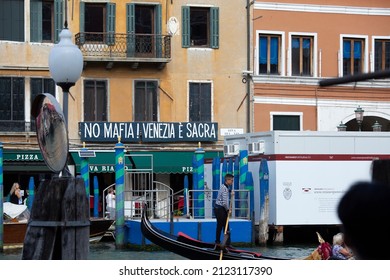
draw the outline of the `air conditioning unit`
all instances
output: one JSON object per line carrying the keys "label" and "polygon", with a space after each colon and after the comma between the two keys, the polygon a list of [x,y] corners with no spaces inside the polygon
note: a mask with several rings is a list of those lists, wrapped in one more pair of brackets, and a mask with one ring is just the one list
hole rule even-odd
{"label": "air conditioning unit", "polygon": [[251,154],[264,154],[264,141],[259,141],[257,142],[253,142],[248,144],[248,153]]}
{"label": "air conditioning unit", "polygon": [[229,144],[224,146],[224,155],[227,156],[233,156],[238,155],[239,151],[239,144]]}

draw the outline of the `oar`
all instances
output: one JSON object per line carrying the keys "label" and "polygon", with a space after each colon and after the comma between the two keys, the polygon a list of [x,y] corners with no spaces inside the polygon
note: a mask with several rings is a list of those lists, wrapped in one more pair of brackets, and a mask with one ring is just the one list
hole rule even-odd
{"label": "oar", "polygon": [[224,238],[222,243],[221,243],[220,260],[222,260],[223,255],[223,251],[225,247],[225,246],[231,232],[227,233],[229,226],[229,217],[231,213],[232,205],[232,204],[234,193],[232,189],[230,200],[230,204],[227,217],[226,222],[224,233]]}

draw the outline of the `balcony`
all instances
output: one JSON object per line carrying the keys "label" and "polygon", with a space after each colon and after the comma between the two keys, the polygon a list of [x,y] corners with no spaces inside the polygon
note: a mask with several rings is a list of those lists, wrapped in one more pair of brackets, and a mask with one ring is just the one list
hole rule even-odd
{"label": "balcony", "polygon": [[138,69],[141,65],[148,66],[154,66],[161,70],[171,59],[171,36],[158,34],[133,34],[108,33],[80,32],[75,35],[75,43],[80,49],[83,55],[85,66],[91,63],[95,63],[99,62],[105,64],[107,69],[111,69],[116,64],[129,64],[134,69]]}

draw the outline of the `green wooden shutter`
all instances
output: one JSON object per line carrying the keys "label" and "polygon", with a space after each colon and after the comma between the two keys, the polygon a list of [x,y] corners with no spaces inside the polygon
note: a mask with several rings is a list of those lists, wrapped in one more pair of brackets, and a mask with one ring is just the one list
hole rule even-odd
{"label": "green wooden shutter", "polygon": [[30,5],[30,41],[33,42],[42,42],[42,2],[38,0],[31,0]]}
{"label": "green wooden shutter", "polygon": [[127,56],[130,57],[134,57],[135,51],[135,4],[131,3],[127,3],[129,4],[126,4],[126,19],[127,39]]}
{"label": "green wooden shutter", "polygon": [[162,8],[161,4],[157,5],[156,6],[155,12],[156,10],[155,28],[156,40],[156,56],[157,58],[161,58],[162,56],[163,42],[162,29]]}
{"label": "green wooden shutter", "polygon": [[215,48],[213,49],[219,48],[219,8],[217,7],[212,7],[210,11],[211,11],[210,28],[210,35],[211,43],[210,41],[211,48]]}
{"label": "green wooden shutter", "polygon": [[182,8],[182,46],[183,48],[187,48],[190,47],[190,7],[184,6]]}
{"label": "green wooden shutter", "polygon": [[107,11],[108,9],[107,16],[107,30],[108,34],[107,39],[107,44],[110,45],[114,45],[115,43],[115,30],[116,28],[115,23],[116,5],[115,3],[108,3],[107,6]]}
{"label": "green wooden shutter", "polygon": [[86,38],[85,35],[85,2],[80,2],[79,22],[79,24],[80,40],[80,44],[84,44],[86,40],[84,39]]}
{"label": "green wooden shutter", "polygon": [[57,43],[59,42],[59,35],[61,31],[64,27],[64,20],[63,11],[64,13],[63,4],[63,0],[55,0],[54,3],[54,30],[55,28],[54,37],[54,42]]}

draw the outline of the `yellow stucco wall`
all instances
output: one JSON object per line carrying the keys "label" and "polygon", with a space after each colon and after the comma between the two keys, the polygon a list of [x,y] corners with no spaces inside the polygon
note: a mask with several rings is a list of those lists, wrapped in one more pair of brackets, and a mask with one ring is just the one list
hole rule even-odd
{"label": "yellow stucco wall", "polygon": [[[190,81],[212,81],[212,121],[217,122],[220,128],[246,128],[246,121],[247,115],[245,103],[246,85],[241,82],[243,70],[247,69],[246,58],[247,43],[246,36],[245,1],[197,1],[155,1],[151,0],[144,3],[162,3],[162,34],[167,35],[167,20],[172,17],[177,18],[179,25],[178,33],[172,35],[171,50],[171,60],[161,71],[156,67],[141,67],[135,70],[127,64],[115,64],[111,70],[107,70],[104,64],[87,64],[82,73],[80,80],[70,90],[73,97],[69,97],[69,133],[71,141],[79,140],[78,129],[78,122],[83,120],[83,95],[82,84],[85,79],[103,79],[108,81],[109,111],[109,121],[132,121],[133,85],[135,79],[151,79],[158,80],[160,88],[159,95],[159,121],[168,122],[188,122],[188,85]],[[194,6],[213,7],[219,7],[219,49],[199,48],[181,48],[181,6],[190,4]],[[23,42],[1,42],[0,47],[0,59],[1,71],[5,71],[5,75],[17,75],[20,67],[23,71],[34,71],[19,74],[23,75],[42,76],[49,77],[48,57],[53,44],[47,44]],[[79,0],[68,1],[68,26],[74,37],[79,31]],[[116,33],[126,33],[126,1],[109,1],[116,4]],[[58,100],[62,105],[62,98],[61,89],[57,87],[58,95]],[[26,24],[26,31],[30,25]]]}

